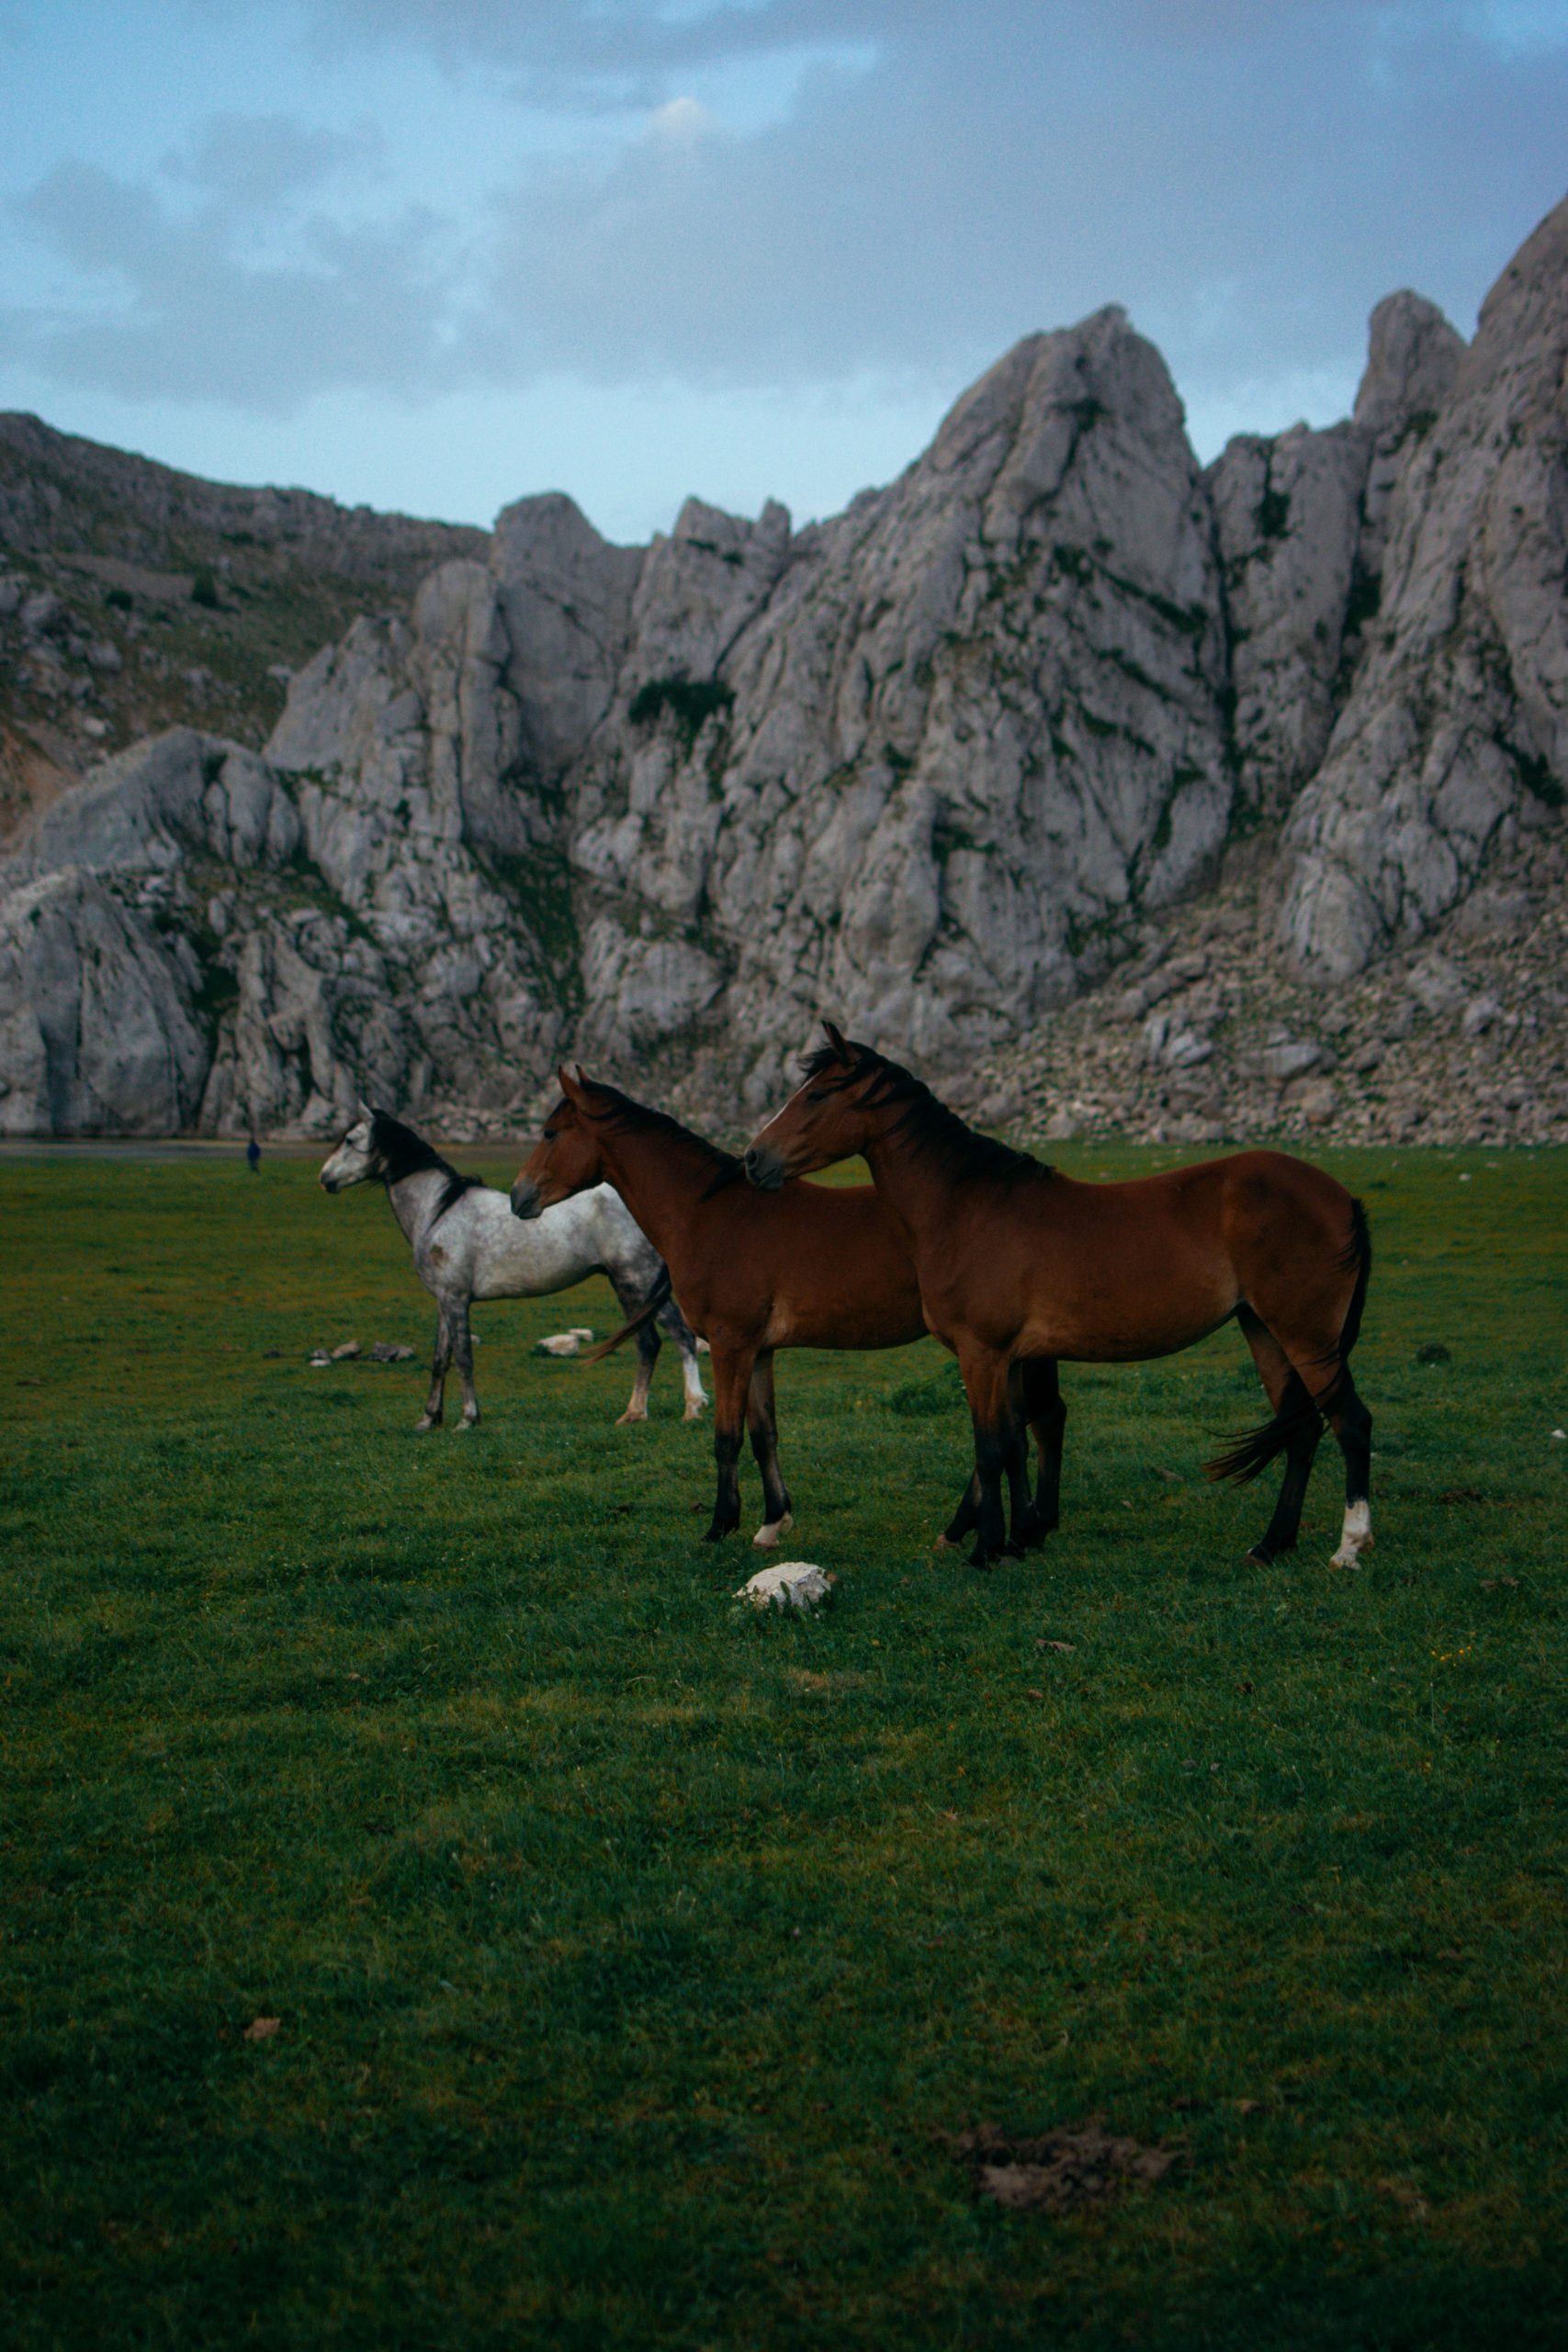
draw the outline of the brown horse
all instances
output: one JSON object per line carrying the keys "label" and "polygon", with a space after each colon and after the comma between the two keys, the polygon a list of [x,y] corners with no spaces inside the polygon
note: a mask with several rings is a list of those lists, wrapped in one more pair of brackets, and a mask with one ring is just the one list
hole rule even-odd
{"label": "brown horse", "polygon": [[1083,1184],[970,1130],[907,1070],[826,1023],[829,1045],[811,1057],[803,1085],[745,1153],[747,1175],[764,1190],[860,1153],[915,1264],[927,1326],[958,1358],[975,1427],[976,1476],[944,1540],[978,1530],[971,1561],[980,1566],[1006,1547],[1000,1479],[1009,1480],[1015,1552],[1045,1532],[1023,1486],[1019,1367],[1030,1359],[1137,1362],[1182,1350],[1235,1317],[1246,1336],[1274,1413],[1271,1420],[1209,1467],[1211,1476],[1253,1477],[1282,1452],[1288,1462],[1273,1519],[1250,1555],[1265,1563],[1294,1546],[1314,1451],[1326,1419],[1346,1458],[1347,1508],[1335,1566],[1350,1567],[1371,1541],[1369,1494],[1371,1419],[1348,1369],[1370,1279],[1370,1241],[1362,1206],[1326,1173],[1282,1153],[1255,1150],[1124,1183]]}
{"label": "brown horse", "polygon": [[[562,1094],[512,1190],[513,1213],[526,1218],[593,1184],[612,1182],[666,1262],[682,1310],[709,1342],[713,1363],[717,1487],[707,1541],[721,1540],[739,1523],[739,1456],[745,1422],[764,1488],[764,1521],[754,1544],[771,1549],[792,1523],[792,1499],[779,1470],[773,1358],[778,1349],[807,1346],[867,1351],[909,1343],[926,1332],[914,1271],[881,1199],[871,1186],[830,1188],[794,1182],[763,1196],[742,1182],[741,1162],[669,1117],[612,1088],[561,1071]],[[1048,1417],[1050,1400],[1032,1380],[1026,1380],[1025,1411]]]}
{"label": "brown horse", "polygon": [[563,1093],[512,1190],[513,1212],[525,1219],[592,1185],[613,1183],[669,1268],[671,1287],[712,1355],[717,1487],[708,1542],[728,1536],[740,1521],[739,1462],[743,1424],[747,1425],[764,1490],[764,1522],[753,1542],[772,1549],[792,1524],[792,1500],[779,1468],[773,1359],[777,1349],[807,1346],[865,1350],[899,1346],[925,1335],[914,1272],[874,1188],[789,1184],[764,1199],[744,1182],[739,1160],[674,1121],[613,1088],[560,1071]]}

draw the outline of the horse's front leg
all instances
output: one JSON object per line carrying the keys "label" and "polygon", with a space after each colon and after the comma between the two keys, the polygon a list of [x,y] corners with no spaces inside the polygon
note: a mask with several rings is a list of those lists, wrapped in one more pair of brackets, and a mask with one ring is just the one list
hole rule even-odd
{"label": "horse's front leg", "polygon": [[445,1309],[438,1303],[436,1329],[430,1386],[423,1412],[415,1425],[417,1432],[424,1432],[441,1424],[443,1419],[445,1382],[451,1359],[451,1343]]}
{"label": "horse's front leg", "polygon": [[751,1445],[763,1485],[764,1501],[763,1522],[752,1541],[756,1548],[773,1549],[793,1525],[792,1499],[784,1481],[778,1457],[773,1352],[758,1356],[750,1386],[748,1416]]}
{"label": "horse's front leg", "polygon": [[722,1351],[716,1347],[713,1355],[715,1407],[715,1451],[716,1479],[714,1515],[704,1540],[711,1543],[722,1540],[738,1527],[740,1517],[739,1487],[738,1465],[755,1354],[750,1347]]}
{"label": "horse's front leg", "polygon": [[1007,1528],[1002,1501],[1002,1478],[1018,1446],[1018,1433],[1011,1408],[1008,1361],[991,1351],[973,1346],[960,1351],[960,1364],[971,1409],[976,1452],[976,1469],[979,1486],[976,1541],[969,1555],[970,1566],[986,1568],[1007,1550]]}
{"label": "horse's front leg", "polygon": [[959,1548],[964,1539],[977,1524],[979,1514],[980,1483],[977,1472],[972,1475],[949,1525],[936,1540],[933,1549]]}
{"label": "horse's front leg", "polygon": [[469,1301],[466,1298],[452,1304],[448,1311],[452,1336],[452,1349],[462,1389],[464,1401],[459,1428],[469,1429],[479,1425],[480,1415],[473,1376],[472,1341],[469,1316]]}
{"label": "horse's front leg", "polygon": [[[1012,1534],[1014,1543],[1025,1550],[1043,1542],[1059,1524],[1060,1477],[1066,1411],[1061,1396],[1055,1359],[1027,1359],[1014,1366],[1012,1390],[1015,1420],[1019,1423],[1018,1482],[1013,1487]],[[1038,1451],[1037,1482],[1032,1503],[1027,1496],[1027,1453],[1024,1442],[1024,1423],[1032,1430]]]}

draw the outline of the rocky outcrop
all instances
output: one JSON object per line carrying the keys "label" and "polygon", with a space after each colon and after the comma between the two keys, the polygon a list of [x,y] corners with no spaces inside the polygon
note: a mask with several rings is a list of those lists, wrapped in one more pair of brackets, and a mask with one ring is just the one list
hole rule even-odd
{"label": "rocky outcrop", "polygon": [[[1537,886],[1567,769],[1562,384],[1568,357],[1568,207],[1540,231],[1489,302],[1471,352],[1432,306],[1406,293],[1378,306],[1356,415],[1337,427],[1239,439],[1201,473],[1163,362],[1117,310],[1018,345],[953,407],[930,448],[894,484],[797,533],[776,504],[750,522],[693,501],[648,549],[613,547],[558,493],[509,507],[491,536],[435,562],[403,611],[365,612],[291,677],[286,707],[259,753],[205,729],[176,729],[110,759],[35,816],[0,878],[0,1125],[329,1128],[366,1090],[445,1125],[514,1121],[568,1052],[731,1125],[771,1099],[823,1008],[982,1102],[990,1074],[1030,1114],[1207,1130],[1408,1112],[1308,1017],[1324,988],[1382,956],[1416,1022],[1464,1054],[1523,1056],[1507,1086],[1550,1100],[1548,983],[1447,922],[1438,961],[1415,948],[1481,878],[1480,906],[1528,908],[1532,938],[1555,937]],[[1376,982],[1354,1053],[1403,1042]],[[28,625],[39,644],[73,627],[36,593]],[[1113,1081],[1056,1067],[1073,1038]]]}
{"label": "rocky outcrop", "polygon": [[[697,1067],[735,1072],[750,1101],[766,1099],[818,1002],[950,1069],[1073,992],[1079,973],[1140,904],[1158,905],[1192,885],[1223,841],[1232,788],[1224,752],[1224,656],[1210,516],[1174,391],[1158,355],[1110,310],[1074,330],[1021,343],[958,403],[926,455],[894,485],[785,545],[777,511],[699,568],[680,541],[649,560],[680,574],[686,625],[640,588],[622,691],[584,756],[568,828],[571,864],[602,894],[600,958],[626,975],[639,1004],[668,985],[672,1017],[697,1021]],[[616,997],[590,990],[583,1039],[602,1055],[625,1049]],[[699,1021],[722,990],[722,1021],[705,1042]],[[654,982],[648,910],[662,954]]]}
{"label": "rocky outcrop", "polygon": [[1446,402],[1424,421],[1389,496],[1380,615],[1318,773],[1303,793],[1289,825],[1290,879],[1280,919],[1283,944],[1303,971],[1342,979],[1393,944],[1418,939],[1473,886],[1489,854],[1556,818],[1568,772],[1568,204],[1538,229],[1487,300]]}
{"label": "rocky outcrop", "polygon": [[475,529],[344,507],[311,492],[214,484],[52,429],[30,415],[0,414],[0,842],[36,808],[107,752],[175,723],[192,722],[258,747],[277,718],[288,676],[364,610],[406,612],[421,579],[444,560],[487,553],[487,535]]}
{"label": "rocky outcrop", "polygon": [[1224,573],[1238,772],[1248,801],[1268,816],[1281,813],[1322,760],[1343,695],[1344,680],[1361,652],[1363,628],[1379,606],[1390,499],[1410,446],[1428,430],[1452,383],[1465,345],[1435,306],[1406,291],[1380,302],[1371,320],[1368,362],[1351,421],[1319,432],[1301,424],[1271,439],[1238,435],[1207,473]]}
{"label": "rocky outcrop", "polygon": [[0,897],[0,1134],[171,1133],[193,1124],[208,1056],[191,1006],[201,977],[186,941],[177,938],[166,951],[145,920],[89,872],[71,867],[37,876]]}
{"label": "rocky outcrop", "polygon": [[[362,1089],[441,1114],[475,1102],[508,1103],[558,1040],[559,1019],[534,970],[540,951],[516,901],[489,876],[462,835],[463,751],[491,752],[490,704],[477,730],[462,731],[462,660],[473,603],[444,592],[420,603],[435,633],[397,650],[431,681],[430,709],[452,728],[427,729],[388,695],[374,627],[361,623],[308,694],[339,729],[344,760],[308,775],[191,729],[176,730],[105,763],[82,789],[57,801],[0,874],[0,1129],[10,1132],[152,1131],[196,1125],[208,1133],[284,1126],[321,1133],[345,1123]],[[161,1059],[144,1042],[160,1022],[168,1035]]]}

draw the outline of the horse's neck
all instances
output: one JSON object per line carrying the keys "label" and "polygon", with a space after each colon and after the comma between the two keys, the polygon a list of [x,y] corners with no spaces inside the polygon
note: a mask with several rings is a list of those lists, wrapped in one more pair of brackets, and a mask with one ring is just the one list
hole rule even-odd
{"label": "horse's neck", "polygon": [[600,1148],[604,1180],[615,1187],[640,1228],[666,1261],[677,1250],[692,1210],[698,1205],[723,1165],[721,1155],[701,1138],[683,1130],[677,1133],[646,1131],[605,1136]]}
{"label": "horse's neck", "polygon": [[952,1182],[917,1145],[897,1135],[896,1122],[890,1122],[888,1130],[867,1141],[862,1151],[883,1206],[905,1245],[912,1253],[923,1239],[932,1238],[944,1225]]}
{"label": "horse's neck", "polygon": [[424,1168],[387,1185],[387,1197],[401,1230],[412,1248],[416,1245],[434,1216],[436,1206],[448,1181],[448,1171],[440,1168]]}

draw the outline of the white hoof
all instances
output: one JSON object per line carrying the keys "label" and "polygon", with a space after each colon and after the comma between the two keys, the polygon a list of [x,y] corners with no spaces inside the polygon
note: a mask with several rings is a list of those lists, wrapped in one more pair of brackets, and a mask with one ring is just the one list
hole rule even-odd
{"label": "white hoof", "polygon": [[479,1426],[479,1415],[471,1416],[465,1414],[455,1427],[455,1431],[465,1431],[472,1430]]}
{"label": "white hoof", "polygon": [[428,1414],[424,1414],[414,1424],[415,1433],[423,1433],[439,1425],[437,1419]]}
{"label": "white hoof", "polygon": [[790,1531],[794,1526],[793,1514],[785,1512],[777,1522],[765,1522],[753,1538],[753,1548],[770,1550],[777,1547],[783,1535]]}
{"label": "white hoof", "polygon": [[683,1411],[683,1419],[688,1422],[701,1419],[707,1407],[709,1400],[705,1395],[694,1399],[688,1399]]}
{"label": "white hoof", "polygon": [[1339,1546],[1329,1564],[1337,1568],[1353,1569],[1358,1566],[1360,1554],[1371,1547],[1373,1542],[1369,1503],[1364,1499],[1347,1506]]}
{"label": "white hoof", "polygon": [[616,1419],[615,1426],[624,1426],[646,1422],[649,1418],[646,1408],[629,1407]]}

